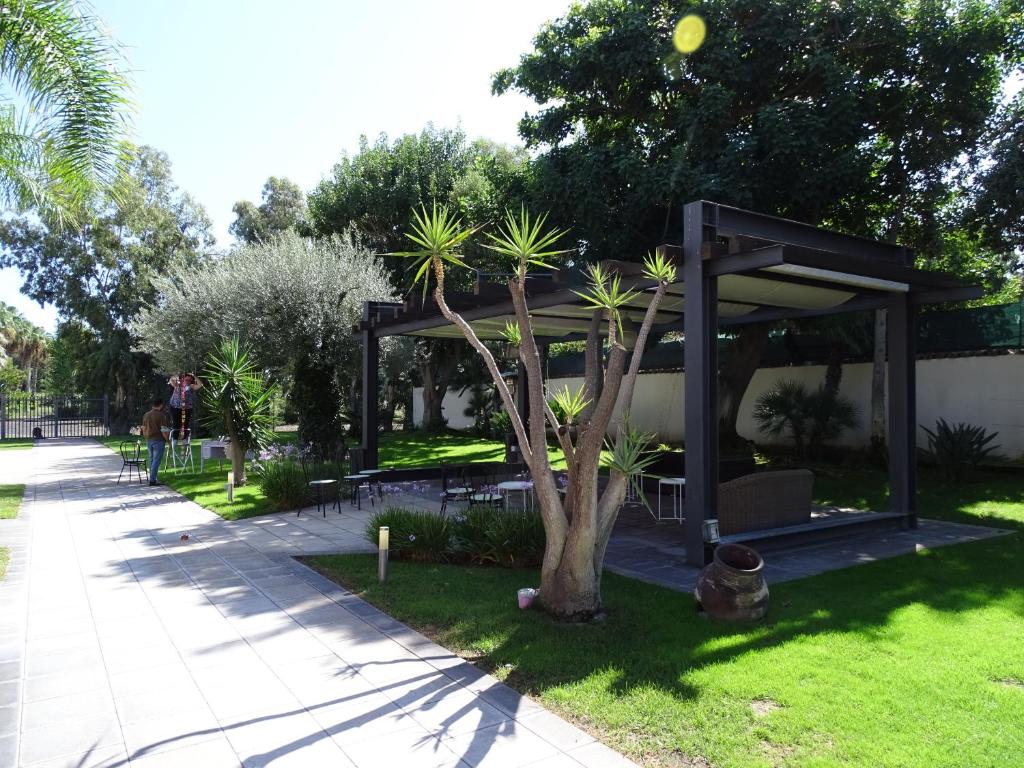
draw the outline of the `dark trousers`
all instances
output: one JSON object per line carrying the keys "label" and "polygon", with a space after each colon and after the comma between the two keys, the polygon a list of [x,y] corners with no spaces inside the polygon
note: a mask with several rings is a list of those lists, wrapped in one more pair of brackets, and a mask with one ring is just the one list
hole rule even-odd
{"label": "dark trousers", "polygon": [[[183,409],[180,408],[170,407],[171,419],[170,428],[173,432],[182,429],[182,415]],[[191,431],[193,427],[192,421],[193,409],[184,409],[184,428]]]}

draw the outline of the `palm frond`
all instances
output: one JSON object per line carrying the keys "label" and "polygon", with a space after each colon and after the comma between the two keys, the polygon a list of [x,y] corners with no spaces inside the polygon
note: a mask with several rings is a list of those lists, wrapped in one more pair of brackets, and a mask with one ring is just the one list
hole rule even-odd
{"label": "palm frond", "polygon": [[478,228],[465,227],[460,219],[451,212],[447,206],[438,206],[435,201],[429,213],[424,205],[419,211],[413,210],[412,230],[405,235],[421,249],[391,253],[387,255],[414,259],[413,266],[417,269],[413,282],[413,287],[422,280],[423,284],[423,298],[425,302],[429,283],[431,268],[439,266],[443,269],[445,263],[459,267],[468,268],[459,251],[465,242]]}

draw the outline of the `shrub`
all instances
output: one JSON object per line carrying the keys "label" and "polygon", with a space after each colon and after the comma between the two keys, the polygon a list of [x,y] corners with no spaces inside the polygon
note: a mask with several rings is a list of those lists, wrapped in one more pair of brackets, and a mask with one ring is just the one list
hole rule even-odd
{"label": "shrub", "polygon": [[997,458],[998,445],[990,445],[999,432],[988,434],[984,428],[964,423],[951,426],[942,419],[937,419],[934,432],[921,425],[928,437],[928,448],[922,452],[926,459],[936,464],[947,477],[954,480],[960,480],[967,472],[975,471],[983,460]]}
{"label": "shrub", "polygon": [[453,519],[438,513],[413,511],[399,508],[390,508],[372,516],[367,525],[365,536],[374,546],[378,543],[379,527],[389,527],[389,548],[392,555],[399,558],[425,562],[447,562],[453,553]]}
{"label": "shrub", "polygon": [[490,418],[490,423],[492,434],[496,437],[501,437],[505,434],[513,431],[511,419],[508,413],[502,409],[493,413]]}
{"label": "shrub", "polygon": [[471,507],[463,516],[456,517],[455,543],[456,551],[469,561],[484,564],[493,564],[509,567],[527,567],[539,565],[543,556],[545,541],[543,522],[539,512],[506,510],[488,506]]}
{"label": "shrub", "polygon": [[818,448],[826,441],[838,438],[846,430],[856,427],[859,422],[856,406],[846,397],[821,387],[814,391],[808,391],[804,384],[789,380],[780,380],[758,398],[753,415],[760,431],[772,437],[789,434],[800,457]]}
{"label": "shrub", "polygon": [[365,534],[367,540],[376,546],[380,527],[389,526],[390,551],[393,557],[428,562],[467,562],[515,567],[527,567],[539,565],[543,557],[545,537],[542,519],[538,512],[509,511],[487,506],[475,506],[462,515],[452,516],[394,508],[377,513],[368,523]]}
{"label": "shrub", "polygon": [[289,459],[262,461],[257,468],[259,487],[277,511],[293,510],[305,506],[309,499],[308,487],[300,465],[296,461]]}

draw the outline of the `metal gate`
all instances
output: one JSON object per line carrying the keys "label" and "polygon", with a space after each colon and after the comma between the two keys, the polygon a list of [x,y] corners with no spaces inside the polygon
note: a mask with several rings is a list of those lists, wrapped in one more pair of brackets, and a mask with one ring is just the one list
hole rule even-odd
{"label": "metal gate", "polygon": [[46,438],[71,437],[95,437],[108,435],[109,420],[108,397],[88,398],[72,396],[30,395],[17,393],[12,395],[0,395],[0,439],[21,438],[32,438],[38,434]]}

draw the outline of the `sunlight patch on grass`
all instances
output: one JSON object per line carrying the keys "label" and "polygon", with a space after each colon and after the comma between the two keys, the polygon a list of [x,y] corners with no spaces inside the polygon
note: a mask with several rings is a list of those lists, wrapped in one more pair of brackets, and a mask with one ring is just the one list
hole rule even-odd
{"label": "sunlight patch on grass", "polygon": [[0,519],[12,519],[16,517],[23,497],[25,488],[24,484],[0,484]]}

